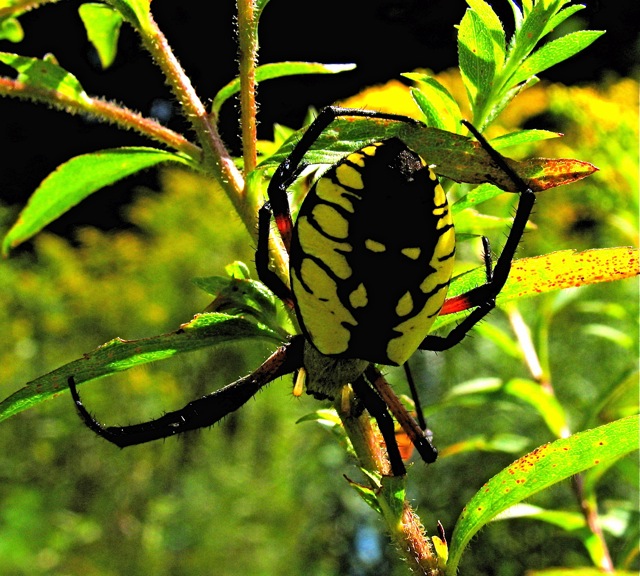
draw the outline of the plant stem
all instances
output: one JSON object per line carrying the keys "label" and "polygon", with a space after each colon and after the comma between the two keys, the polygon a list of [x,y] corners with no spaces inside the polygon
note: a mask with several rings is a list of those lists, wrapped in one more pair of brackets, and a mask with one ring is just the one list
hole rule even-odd
{"label": "plant stem", "polygon": [[[338,399],[335,403],[335,407],[342,421],[345,431],[351,442],[360,466],[369,473],[367,476],[370,488],[375,494],[380,511],[392,540],[406,561],[411,573],[427,576],[445,576],[434,547],[423,526],[422,522],[405,498],[399,513],[394,511],[396,494],[392,494],[392,485],[404,487],[404,477],[391,477],[391,468],[380,432],[372,423],[369,414],[365,412],[354,416],[351,407],[353,403]],[[373,481],[377,477],[381,478],[381,482]]]}
{"label": "plant stem", "polygon": [[180,65],[165,37],[150,14],[149,21],[141,36],[144,45],[163,72],[186,117],[193,127],[204,150],[203,166],[209,170],[225,191],[251,234],[255,234],[256,211],[241,200],[244,187],[244,180],[223,143],[218,132],[216,125],[212,123],[202,102],[197,95],[188,76]]}
{"label": "plant stem", "polygon": [[116,103],[89,96],[85,96],[82,100],[71,98],[62,92],[46,89],[8,78],[0,78],[0,95],[39,101],[71,114],[78,113],[87,114],[101,121],[115,124],[122,128],[135,130],[142,135],[153,139],[193,159],[194,163],[198,162],[202,154],[202,150],[182,135],[162,125],[154,120]]}
{"label": "plant stem", "polygon": [[255,71],[257,62],[258,46],[257,23],[255,17],[254,0],[238,0],[238,30],[239,52],[240,98],[244,170],[246,175],[257,166],[257,152],[256,148],[257,134],[256,116],[257,112],[256,97],[256,82]]}

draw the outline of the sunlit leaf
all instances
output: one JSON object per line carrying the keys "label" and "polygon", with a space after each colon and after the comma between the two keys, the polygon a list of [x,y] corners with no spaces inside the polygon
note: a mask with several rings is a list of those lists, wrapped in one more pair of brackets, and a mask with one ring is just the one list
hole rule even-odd
{"label": "sunlit leaf", "polygon": [[108,68],[113,62],[116,56],[119,33],[122,22],[122,18],[120,14],[110,7],[104,4],[90,3],[84,3],[79,8],[79,13],[87,32],[87,37],[94,47],[98,55],[103,69]]}
{"label": "sunlit leaf", "polygon": [[5,52],[0,52],[0,61],[15,69],[18,73],[17,80],[33,88],[53,91],[65,98],[84,103],[89,98],[76,77],[57,64],[54,57],[49,56],[44,59],[33,58]]}
{"label": "sunlit leaf", "polygon": [[567,59],[588,46],[604,33],[603,31],[578,31],[566,35],[550,42],[541,47],[524,61],[519,67],[517,71],[511,78],[511,82],[517,84],[553,66],[558,63]]}
{"label": "sunlit leaf", "polygon": [[577,433],[568,438],[544,445],[517,460],[488,481],[465,506],[456,524],[450,545],[449,570],[451,574],[455,574],[463,551],[473,536],[485,525],[503,511],[542,490],[552,485],[593,466],[615,459],[638,449],[638,416],[625,418],[590,430]]}
{"label": "sunlit leaf", "polygon": [[[638,249],[630,247],[597,249],[580,252],[572,250],[559,251],[536,257],[520,259],[513,262],[508,281],[498,297],[498,303],[561,289],[571,288],[603,282],[621,280],[639,275],[639,258]],[[449,292],[451,296],[445,303],[440,316],[434,325],[434,329],[449,323],[453,320],[446,320],[441,316],[464,310],[464,297],[460,295],[486,282],[486,273],[484,268],[480,267],[456,278],[452,281]]]}
{"label": "sunlit leaf", "polygon": [[16,222],[9,231],[3,241],[2,249],[4,254],[29,238],[91,194],[127,176],[163,162],[177,162],[185,165],[187,161],[180,156],[159,149],[140,147],[124,148],[105,150],[76,157],[61,165],[43,181],[32,195]]}
{"label": "sunlit leaf", "polygon": [[[286,62],[270,63],[256,67],[256,82],[262,82],[266,80],[274,79],[287,76],[313,74],[334,74],[354,69],[356,64],[325,64],[309,62],[295,62]],[[223,87],[215,96],[212,105],[212,113],[217,115],[219,113],[223,103],[240,91],[240,82],[239,77],[235,79]]]}
{"label": "sunlit leaf", "polygon": [[404,74],[404,76],[419,83],[417,88],[411,90],[412,96],[425,117],[427,126],[429,126],[458,133],[461,128],[460,122],[462,115],[458,104],[446,88],[436,79],[428,75],[413,73]]}
{"label": "sunlit leaf", "polygon": [[561,133],[544,130],[530,129],[532,130],[522,130],[504,135],[491,140],[491,145],[498,150],[508,147],[527,143],[531,143],[554,138],[561,137]]}
{"label": "sunlit leaf", "polygon": [[145,29],[148,25],[150,14],[150,6],[151,0],[107,0],[107,3],[111,5],[122,14],[123,18],[139,29]]}
{"label": "sunlit leaf", "polygon": [[467,10],[459,26],[458,35],[458,42],[459,64],[462,77],[473,110],[482,109],[492,92],[492,86],[497,67],[494,51],[494,43],[491,32],[478,14],[472,10]]}
{"label": "sunlit leaf", "polygon": [[525,402],[533,407],[543,419],[551,432],[558,438],[562,437],[567,430],[567,422],[565,412],[555,396],[551,395],[548,391],[537,383],[529,380],[521,379],[512,379],[503,386],[502,391],[507,394],[511,395]]}

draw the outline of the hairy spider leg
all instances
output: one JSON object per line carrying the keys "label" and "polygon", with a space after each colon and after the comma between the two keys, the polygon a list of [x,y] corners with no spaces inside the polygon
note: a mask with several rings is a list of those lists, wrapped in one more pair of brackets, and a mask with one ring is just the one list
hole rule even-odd
{"label": "hairy spider leg", "polygon": [[212,393],[190,402],[181,409],[167,413],[156,419],[143,423],[125,426],[103,426],[87,411],[79,395],[74,377],[68,377],[68,385],[77,410],[85,425],[98,435],[121,448],[144,443],[212,425],[244,404],[268,383],[281,376],[294,371],[299,368],[302,351],[303,339],[300,335],[279,348],[254,372]]}
{"label": "hairy spider leg", "polygon": [[353,391],[371,416],[375,419],[386,446],[387,453],[391,470],[393,476],[401,476],[406,474],[406,470],[400,452],[395,436],[395,428],[393,420],[389,412],[385,400],[371,386],[365,377],[361,375],[352,384]]}
{"label": "hairy spider leg", "polygon": [[493,161],[512,181],[517,189],[520,197],[511,228],[502,251],[492,269],[489,243],[487,239],[483,237],[484,253],[484,260],[487,279],[486,283],[456,297],[460,310],[475,307],[473,311],[445,336],[428,335],[423,341],[419,348],[424,350],[441,351],[446,350],[461,342],[465,335],[496,306],[496,298],[506,283],[517,248],[522,238],[536,200],[535,194],[519,175],[510,167],[506,161],[487,141],[472,124],[464,120],[462,122],[474,136]]}
{"label": "hairy spider leg", "polygon": [[386,380],[375,366],[370,364],[365,371],[365,376],[375,390],[385,403],[405,432],[409,437],[423,460],[427,463],[433,463],[437,458],[438,451],[432,444],[428,435],[419,425],[402,404],[393,390]]}

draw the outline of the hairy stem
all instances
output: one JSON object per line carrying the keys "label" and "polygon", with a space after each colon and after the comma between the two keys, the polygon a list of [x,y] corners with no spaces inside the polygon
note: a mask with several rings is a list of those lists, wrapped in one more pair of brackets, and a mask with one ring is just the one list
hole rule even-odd
{"label": "hairy stem", "polygon": [[[403,496],[405,477],[391,477],[391,466],[387,455],[382,436],[367,412],[354,414],[352,408],[353,402],[345,402],[342,398],[335,402],[335,407],[342,421],[345,431],[351,442],[359,464],[367,473],[369,487],[375,494],[377,503],[389,534],[397,549],[402,555],[412,573],[427,576],[444,576],[444,572],[433,544],[427,535],[419,517]],[[398,494],[402,494],[402,501],[398,507]],[[373,478],[380,478],[381,482],[376,482]]]}

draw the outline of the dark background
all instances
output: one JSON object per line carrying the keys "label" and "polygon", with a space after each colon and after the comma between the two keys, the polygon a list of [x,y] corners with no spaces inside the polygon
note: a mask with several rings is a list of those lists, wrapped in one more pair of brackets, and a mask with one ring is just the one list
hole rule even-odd
{"label": "dark background", "polygon": [[[304,60],[328,63],[357,63],[355,71],[334,75],[294,77],[264,83],[259,89],[261,137],[269,139],[274,121],[298,128],[309,106],[321,107],[353,94],[365,86],[385,82],[417,67],[427,67],[436,72],[457,65],[455,22],[459,23],[467,4],[461,0],[380,0],[360,1],[326,0],[317,4],[293,0],[272,0],[265,10],[261,23],[261,63],[289,60]],[[74,74],[90,95],[101,95],[147,114],[155,104],[173,101],[160,73],[140,47],[137,37],[126,24],[122,29],[117,60],[109,70],[101,71],[76,11],[80,0],[53,4],[24,15],[21,20],[26,36],[22,44],[0,43],[0,49],[37,57],[52,52],[62,66]],[[0,101],[0,132],[4,146],[0,165],[1,201],[18,209],[47,174],[72,156],[108,147],[152,144],[135,134],[29,103],[8,99]],[[153,1],[152,12],[204,101],[209,102],[215,93],[236,74],[235,3],[230,0],[183,4],[161,0]],[[578,66],[571,60],[544,73],[546,79],[568,83],[599,81],[612,72],[623,76],[637,72],[639,5],[638,0],[586,1],[587,7],[572,18],[577,28],[604,29],[608,32],[580,55]],[[119,208],[139,184],[157,187],[153,171],[128,179],[94,195],[51,226],[54,231],[65,234],[76,224],[93,224],[104,228],[123,227]],[[236,107],[228,102],[222,110],[221,134],[236,154],[238,150]],[[491,2],[509,32],[513,18],[506,0]],[[167,121],[172,128],[183,131],[189,127],[174,113]],[[1,65],[0,72],[14,77],[13,71]]]}

